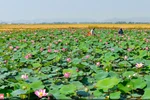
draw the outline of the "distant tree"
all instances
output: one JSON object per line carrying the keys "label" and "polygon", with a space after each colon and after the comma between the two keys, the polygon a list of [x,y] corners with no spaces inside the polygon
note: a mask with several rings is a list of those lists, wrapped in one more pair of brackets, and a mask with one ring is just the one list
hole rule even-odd
{"label": "distant tree", "polygon": [[123,21],[119,21],[114,24],[127,24],[127,22]]}
{"label": "distant tree", "polygon": [[134,22],[128,22],[128,24],[134,24]]}

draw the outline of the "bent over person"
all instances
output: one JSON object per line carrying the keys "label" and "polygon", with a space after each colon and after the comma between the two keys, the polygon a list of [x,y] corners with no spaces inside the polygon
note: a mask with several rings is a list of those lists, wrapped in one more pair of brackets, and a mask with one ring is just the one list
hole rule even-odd
{"label": "bent over person", "polygon": [[123,31],[121,27],[118,32],[118,34],[123,35]]}
{"label": "bent over person", "polygon": [[91,31],[87,33],[87,36],[95,35],[95,31],[94,33],[95,28],[94,28],[92,29],[91,30]]}

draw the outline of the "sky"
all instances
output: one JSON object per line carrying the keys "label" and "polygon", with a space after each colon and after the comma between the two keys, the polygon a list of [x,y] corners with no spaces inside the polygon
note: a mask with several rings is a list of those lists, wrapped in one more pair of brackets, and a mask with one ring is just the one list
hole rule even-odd
{"label": "sky", "polygon": [[27,20],[43,20],[41,19],[53,21],[59,20],[57,21],[103,21],[108,19],[119,18],[127,18],[142,17],[146,17],[150,18],[150,8],[149,3],[150,5],[150,0],[0,0],[0,21],[8,21]]}

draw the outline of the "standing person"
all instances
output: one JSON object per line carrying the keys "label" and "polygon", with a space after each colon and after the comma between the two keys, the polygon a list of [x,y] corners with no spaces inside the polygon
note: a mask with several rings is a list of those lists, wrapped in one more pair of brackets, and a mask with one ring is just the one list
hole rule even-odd
{"label": "standing person", "polygon": [[91,31],[91,35],[95,35],[95,31],[94,33],[95,28],[91,29],[90,33]]}
{"label": "standing person", "polygon": [[123,35],[124,33],[121,27],[118,32],[118,34]]}
{"label": "standing person", "polygon": [[87,36],[95,35],[95,31],[94,33],[95,28],[94,28],[90,30],[91,31],[87,33]]}

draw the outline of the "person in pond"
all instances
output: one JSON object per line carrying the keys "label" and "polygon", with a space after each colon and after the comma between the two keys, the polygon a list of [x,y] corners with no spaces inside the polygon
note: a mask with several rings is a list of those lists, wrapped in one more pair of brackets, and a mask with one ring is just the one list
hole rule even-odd
{"label": "person in pond", "polygon": [[118,34],[123,35],[124,33],[122,28],[120,28],[118,32]]}
{"label": "person in pond", "polygon": [[94,33],[95,28],[94,28],[90,30],[91,31],[87,33],[87,36],[90,36],[95,35],[95,31]]}

